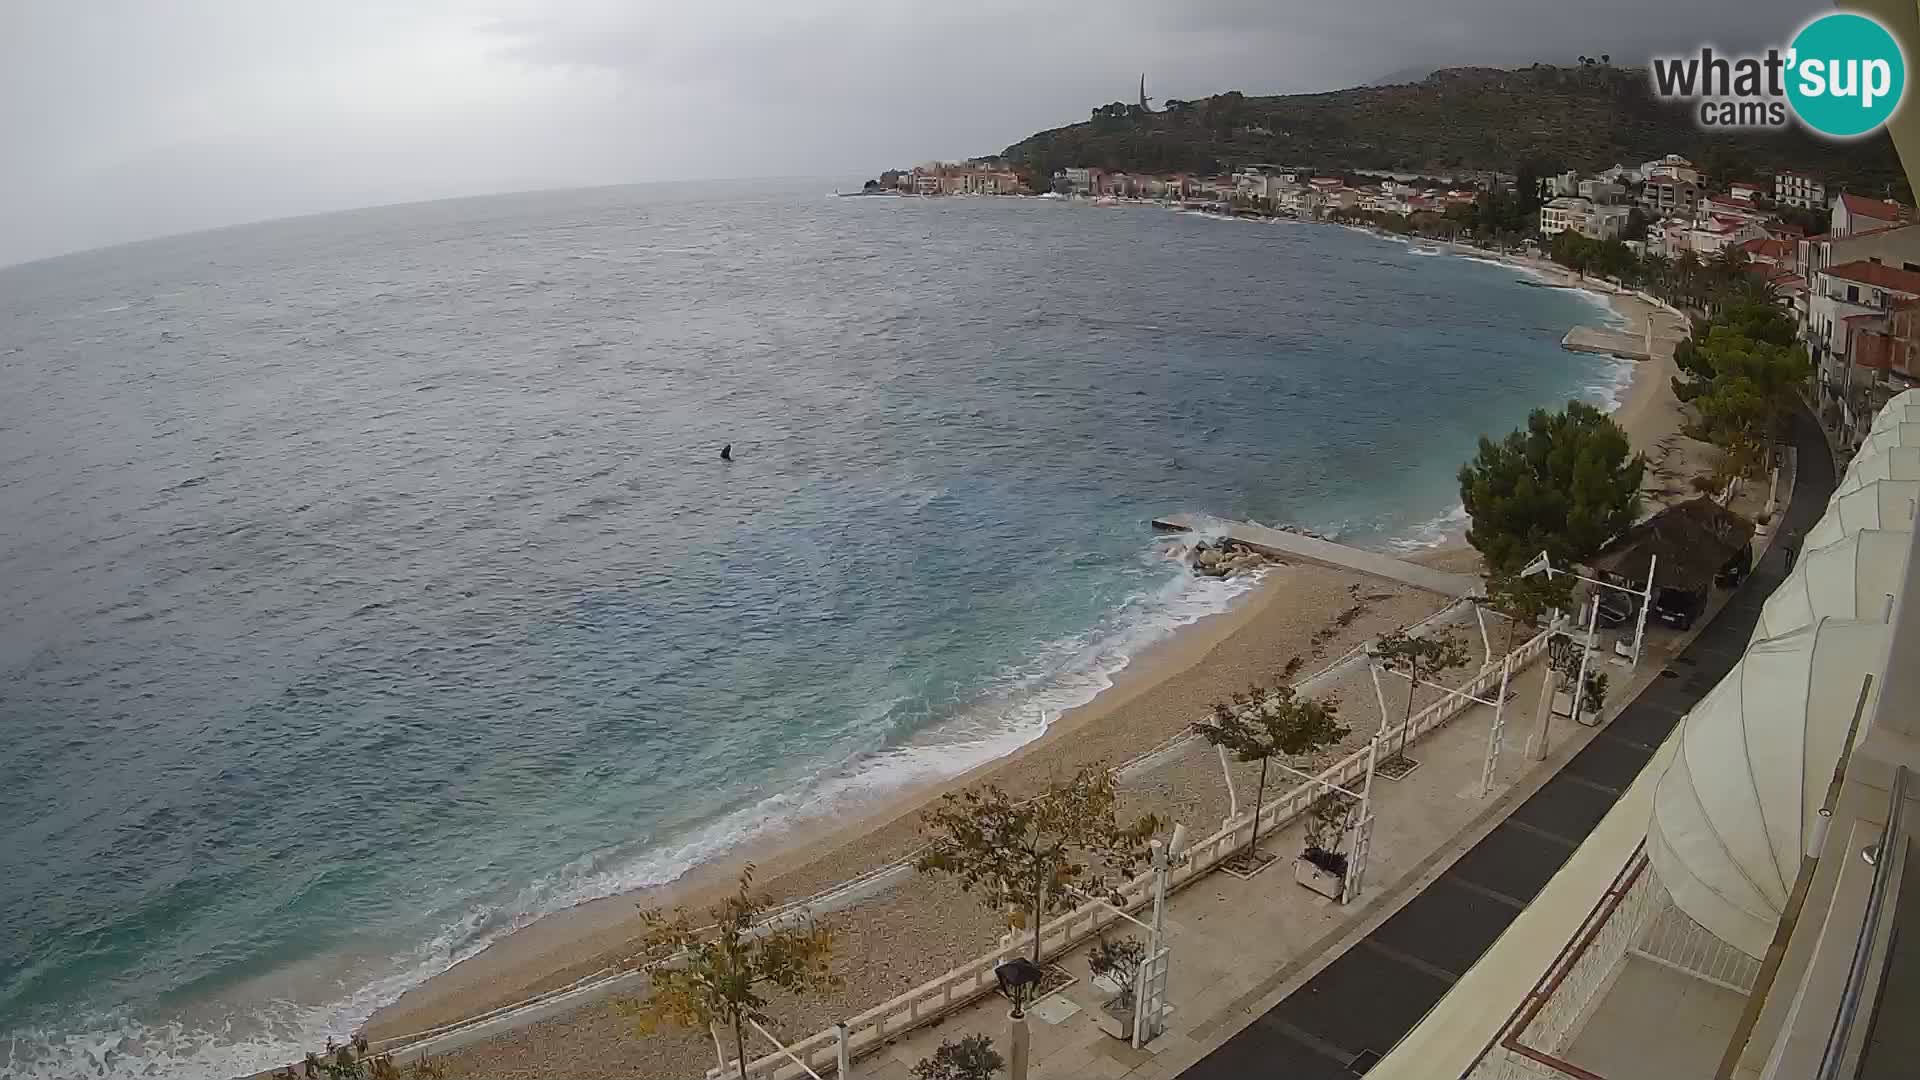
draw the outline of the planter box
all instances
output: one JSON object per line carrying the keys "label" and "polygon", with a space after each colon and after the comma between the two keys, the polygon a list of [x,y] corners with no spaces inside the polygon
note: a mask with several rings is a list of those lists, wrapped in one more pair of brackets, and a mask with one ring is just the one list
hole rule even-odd
{"label": "planter box", "polygon": [[1311,890],[1336,902],[1340,902],[1343,893],[1344,877],[1325,870],[1304,858],[1297,858],[1294,865],[1296,881]]}
{"label": "planter box", "polygon": [[1115,1013],[1119,999],[1116,998],[1102,1005],[1098,1011],[1096,1019],[1100,1030],[1111,1037],[1125,1041],[1131,1041],[1134,1025],[1134,1009],[1132,1003],[1128,1003],[1123,1013]]}

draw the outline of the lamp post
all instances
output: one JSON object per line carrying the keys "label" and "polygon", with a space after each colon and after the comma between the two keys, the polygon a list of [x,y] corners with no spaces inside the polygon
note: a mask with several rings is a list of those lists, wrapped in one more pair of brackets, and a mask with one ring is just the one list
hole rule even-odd
{"label": "lamp post", "polygon": [[1027,1080],[1030,1042],[1030,1034],[1024,1013],[1024,1007],[1041,982],[1043,976],[1040,967],[1023,956],[1016,957],[997,966],[994,971],[1002,993],[1011,1002],[1009,1041],[1009,1075],[1012,1080]]}

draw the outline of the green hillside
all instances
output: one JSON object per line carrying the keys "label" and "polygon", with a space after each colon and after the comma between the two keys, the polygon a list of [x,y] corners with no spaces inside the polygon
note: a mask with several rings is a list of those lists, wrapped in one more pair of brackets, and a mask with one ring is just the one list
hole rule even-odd
{"label": "green hillside", "polygon": [[1042,132],[1006,148],[1005,155],[1025,171],[1044,178],[1067,166],[1090,166],[1122,171],[1216,173],[1251,162],[1307,165],[1324,170],[1394,170],[1449,175],[1472,171],[1517,172],[1523,164],[1540,173],[1638,163],[1669,153],[1685,154],[1717,180],[1751,179],[1768,183],[1775,168],[1806,169],[1852,191],[1912,199],[1889,138],[1883,134],[1848,143],[1819,140],[1797,129],[1717,133],[1698,127],[1690,109],[1654,100],[1645,69],[1593,64],[1579,67],[1461,68],[1438,70],[1421,82],[1300,95],[1249,98],[1236,91],[1188,102],[1170,100],[1150,114],[1122,102],[1100,107],[1087,122]]}

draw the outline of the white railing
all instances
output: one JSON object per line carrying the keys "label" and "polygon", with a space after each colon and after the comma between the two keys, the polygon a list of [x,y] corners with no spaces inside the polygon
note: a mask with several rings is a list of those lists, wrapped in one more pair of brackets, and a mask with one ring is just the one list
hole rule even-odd
{"label": "white railing", "polygon": [[[1004,943],[926,983],[844,1021],[852,1055],[867,1053],[915,1028],[939,1018],[996,990],[995,965],[1033,949],[1031,936]],[[1370,747],[1363,746],[1322,771],[1316,778],[1284,792],[1258,809],[1263,832],[1303,814],[1330,785],[1353,787],[1364,778]],[[1169,890],[1174,890],[1208,873],[1247,842],[1252,832],[1254,810],[1230,819],[1219,831],[1190,845],[1187,861],[1169,874]],[[1042,959],[1063,954],[1119,918],[1104,902],[1090,902],[1041,925]],[[1385,728],[1382,741],[1398,739],[1404,726],[1411,744],[1474,705],[1467,698],[1449,695],[1417,712],[1408,722]],[[793,1055],[823,1075],[837,1067],[839,1026],[819,1031],[787,1047]],[[748,1063],[748,1080],[794,1080],[807,1074],[787,1055],[775,1053]],[[1151,900],[1152,871],[1134,877],[1122,888],[1123,910],[1134,911]],[[1461,688],[1467,694],[1481,697],[1499,686],[1501,665],[1492,663]],[[1514,669],[1523,668],[1545,653],[1548,632],[1540,632],[1513,653]],[[709,1080],[738,1074],[737,1065],[729,1064],[730,1071],[708,1070]]]}
{"label": "white railing", "polygon": [[1469,1080],[1599,1080],[1592,1074],[1557,1057],[1573,1039],[1594,1004],[1605,993],[1662,891],[1650,869],[1643,845],[1637,847],[1618,876],[1513,1015],[1463,1079]]}
{"label": "white railing", "polygon": [[1664,889],[1660,889],[1640,937],[1628,950],[1634,955],[1743,995],[1752,992],[1759,970],[1759,961],[1714,936],[1675,906]]}

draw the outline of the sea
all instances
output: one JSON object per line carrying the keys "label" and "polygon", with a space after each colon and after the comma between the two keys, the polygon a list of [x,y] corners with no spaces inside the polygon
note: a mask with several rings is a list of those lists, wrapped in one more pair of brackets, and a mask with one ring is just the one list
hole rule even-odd
{"label": "sea", "polygon": [[593,898],[666,882],[738,846],[1006,754],[1097,693],[1144,647],[1229,604],[1250,585],[1195,578],[1149,519],[1186,510],[1302,527],[1364,547],[1403,552],[1439,544],[1464,528],[1455,474],[1482,434],[1508,431],[1536,407],[1618,399],[1629,365],[1560,349],[1567,328],[1611,318],[1594,295],[1544,287],[1517,269],[1340,228],[1037,199],[833,198],[827,183],[636,186],[413,204],[265,223],[140,243],[0,269],[0,1078],[224,1076],[284,1063],[429,976],[544,914]]}

